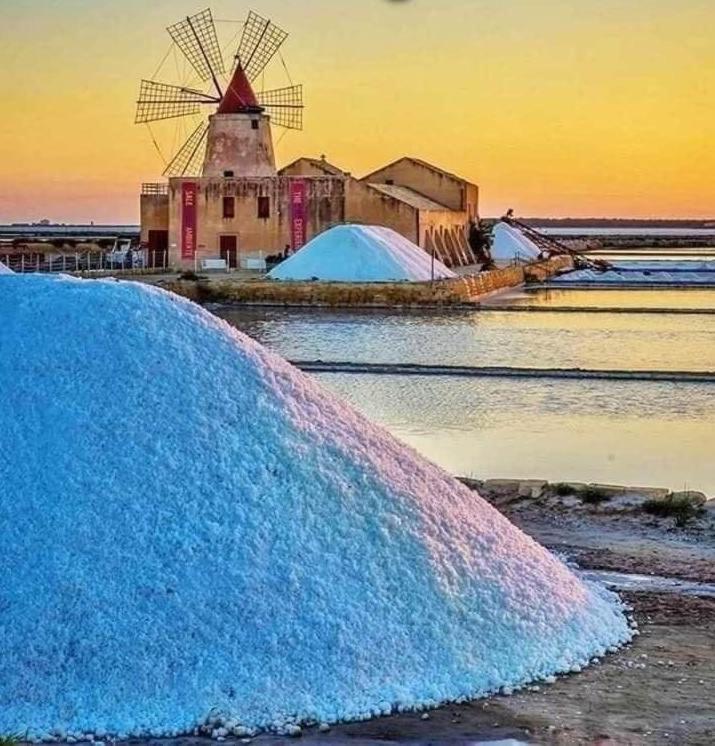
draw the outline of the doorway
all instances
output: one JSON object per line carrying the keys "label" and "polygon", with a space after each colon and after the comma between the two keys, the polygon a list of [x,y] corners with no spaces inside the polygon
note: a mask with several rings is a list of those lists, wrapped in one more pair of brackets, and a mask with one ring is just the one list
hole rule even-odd
{"label": "doorway", "polygon": [[162,268],[167,266],[168,240],[168,230],[148,230],[148,245],[147,266],[151,268]]}
{"label": "doorway", "polygon": [[231,269],[235,269],[238,265],[237,254],[237,235],[221,235],[219,240],[220,242],[220,258],[226,261],[226,266]]}

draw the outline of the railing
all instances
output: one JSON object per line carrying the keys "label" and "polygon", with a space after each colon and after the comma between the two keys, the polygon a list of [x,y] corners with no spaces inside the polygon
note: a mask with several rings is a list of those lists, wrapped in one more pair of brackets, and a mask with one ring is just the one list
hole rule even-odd
{"label": "railing", "polygon": [[147,249],[134,249],[131,253],[114,251],[93,251],[70,253],[59,252],[10,254],[0,255],[0,261],[15,273],[97,272],[142,271],[168,268],[168,251],[151,251]]}
{"label": "railing", "polygon": [[144,195],[168,195],[168,183],[142,183],[141,194]]}

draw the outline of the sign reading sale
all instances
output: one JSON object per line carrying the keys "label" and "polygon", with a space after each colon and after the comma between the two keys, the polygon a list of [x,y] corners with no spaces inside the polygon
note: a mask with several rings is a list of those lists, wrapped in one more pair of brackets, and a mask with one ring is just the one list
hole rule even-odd
{"label": "sign reading sale", "polygon": [[181,248],[181,257],[185,260],[194,260],[196,251],[196,212],[197,190],[195,182],[182,182],[182,189]]}

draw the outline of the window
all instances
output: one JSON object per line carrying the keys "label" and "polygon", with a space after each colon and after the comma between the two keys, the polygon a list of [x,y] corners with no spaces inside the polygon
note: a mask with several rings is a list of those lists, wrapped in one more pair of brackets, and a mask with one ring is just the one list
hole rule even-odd
{"label": "window", "polygon": [[266,196],[259,196],[257,204],[258,210],[258,219],[266,219],[270,218],[270,197]]}
{"label": "window", "polygon": [[386,182],[384,182],[388,185],[394,185],[394,180],[392,179],[386,179]]}
{"label": "window", "polygon": [[223,176],[227,178],[230,178],[234,177],[234,171],[232,170],[227,170],[223,172]]}
{"label": "window", "polygon": [[253,130],[258,130],[259,128],[259,121],[256,119],[252,119],[251,121],[251,125]]}
{"label": "window", "polygon": [[231,219],[235,217],[235,197],[223,197],[223,219]]}

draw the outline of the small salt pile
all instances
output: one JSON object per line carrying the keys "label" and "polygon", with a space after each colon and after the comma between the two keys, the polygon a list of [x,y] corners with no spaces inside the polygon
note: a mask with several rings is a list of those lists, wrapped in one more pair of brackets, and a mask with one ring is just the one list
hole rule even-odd
{"label": "small salt pile", "polygon": [[398,233],[386,227],[348,224],[334,227],[317,236],[292,256],[271,271],[268,277],[278,280],[308,281],[313,280],[344,282],[366,282],[427,281],[455,277],[455,273],[438,260],[433,261],[431,255]]}
{"label": "small salt pile", "polygon": [[517,261],[528,262],[539,258],[540,250],[536,244],[520,231],[504,222],[499,222],[494,227],[492,232],[493,238],[491,253],[492,258],[497,265],[504,265]]}
{"label": "small salt pile", "polygon": [[289,364],[192,303],[143,284],[19,274],[3,278],[0,297],[0,540],[5,551],[0,566],[0,733],[21,733],[32,739],[159,737],[193,733],[246,737],[265,730],[298,734],[305,723],[329,724],[480,696],[578,669],[632,638],[618,597],[583,580],[467,488],[340,401]]}

